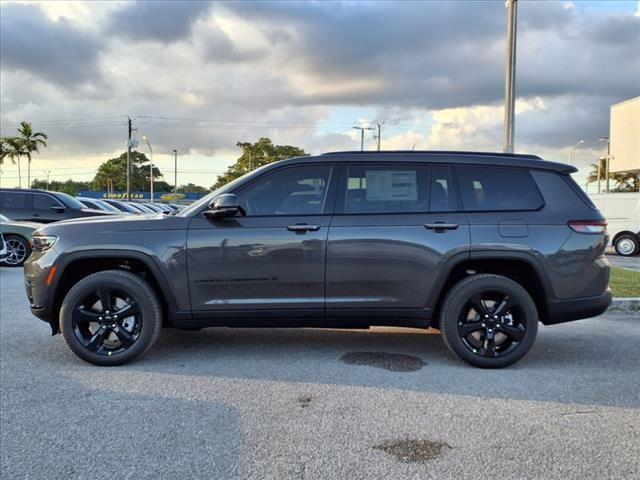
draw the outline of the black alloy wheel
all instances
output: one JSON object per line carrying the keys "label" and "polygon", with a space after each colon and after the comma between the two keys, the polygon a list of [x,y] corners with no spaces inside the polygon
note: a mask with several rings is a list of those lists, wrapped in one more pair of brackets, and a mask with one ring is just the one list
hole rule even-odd
{"label": "black alloy wheel", "polygon": [[160,303],[154,290],[145,280],[132,272],[121,270],[109,270],[98,272],[87,276],[74,285],[64,298],[60,312],[60,329],[68,346],[77,356],[86,361],[98,365],[110,366],[124,364],[143,354],[155,341],[159,335],[162,324],[162,311]]}
{"label": "black alloy wheel", "polygon": [[73,331],[79,341],[90,351],[97,354],[110,356],[124,351],[131,347],[138,339],[142,328],[143,320],[139,306],[136,300],[125,292],[114,289],[103,287],[88,293],[74,309],[72,316]]}
{"label": "black alloy wheel", "polygon": [[443,302],[440,315],[440,329],[446,345],[455,354],[470,364],[485,368],[500,368],[514,363],[523,357],[532,346],[537,334],[538,314],[537,307],[528,292],[518,283],[508,278],[491,274],[478,274],[459,281],[449,292]]}

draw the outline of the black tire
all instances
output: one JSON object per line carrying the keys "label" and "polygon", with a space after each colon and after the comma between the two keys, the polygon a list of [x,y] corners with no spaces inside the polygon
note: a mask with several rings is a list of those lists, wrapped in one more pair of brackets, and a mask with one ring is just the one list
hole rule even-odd
{"label": "black tire", "polygon": [[616,238],[613,246],[617,254],[621,256],[629,257],[634,256],[639,253],[640,249],[640,241],[637,236],[631,233],[625,233]]}
{"label": "black tire", "polygon": [[[521,285],[505,277],[491,274],[478,274],[467,278],[454,285],[445,298],[442,307],[440,317],[440,329],[444,342],[451,352],[472,365],[483,368],[501,368],[514,363],[523,357],[533,345],[537,333],[538,319],[537,309],[531,297]],[[506,302],[501,308],[502,301]]]}
{"label": "black tire", "polygon": [[8,234],[4,236],[8,251],[8,256],[0,262],[3,265],[10,267],[22,267],[31,253],[31,247],[27,239],[19,235],[12,234]]}
{"label": "black tire", "polygon": [[[110,366],[125,364],[145,353],[158,338],[162,324],[162,309],[156,294],[150,285],[140,277],[127,271],[115,270],[108,270],[92,274],[84,278],[71,288],[64,299],[60,312],[60,329],[69,348],[80,358],[95,365]],[[107,310],[103,305],[103,298],[109,306]]]}

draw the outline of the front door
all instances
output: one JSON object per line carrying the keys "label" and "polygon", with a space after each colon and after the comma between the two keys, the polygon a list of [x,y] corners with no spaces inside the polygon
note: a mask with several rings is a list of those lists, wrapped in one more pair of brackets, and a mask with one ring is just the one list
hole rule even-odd
{"label": "front door", "polygon": [[458,211],[458,202],[450,168],[446,165],[404,164],[356,164],[349,165],[346,179],[339,188],[335,213],[329,232],[327,258],[327,314],[341,317],[364,316],[371,318],[378,316],[425,318],[431,314],[430,298],[445,264],[455,255],[466,255],[470,242],[469,226],[466,215]]}
{"label": "front door", "polygon": [[332,179],[331,165],[309,165],[285,167],[266,173],[250,183],[235,190],[244,214],[231,218],[212,220],[200,215],[194,218],[190,226],[188,236],[188,261],[191,301],[194,312],[208,312],[212,317],[231,316],[244,316],[254,311],[270,310],[274,313],[288,311],[310,316],[324,314],[325,291],[324,287],[326,242],[333,204],[330,186]]}

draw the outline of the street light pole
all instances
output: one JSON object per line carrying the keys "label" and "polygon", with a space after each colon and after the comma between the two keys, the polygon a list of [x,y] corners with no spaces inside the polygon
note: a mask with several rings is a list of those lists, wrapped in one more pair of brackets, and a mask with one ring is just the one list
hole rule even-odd
{"label": "street light pole", "polygon": [[515,84],[516,62],[517,12],[517,0],[506,0],[507,16],[507,40],[506,63],[505,94],[504,127],[503,153],[514,153],[514,147],[515,109]]}
{"label": "street light pole", "polygon": [[43,171],[47,176],[47,190],[49,190],[50,186],[50,178],[51,170],[45,170]]}
{"label": "street light pole", "polygon": [[154,189],[153,166],[153,151],[149,140],[147,136],[143,136],[143,138],[146,142],[148,146],[150,153],[150,203],[154,204]]}
{"label": "street light pole", "polygon": [[177,149],[173,149],[174,157],[174,201],[177,202]]}
{"label": "street light pole", "polygon": [[366,127],[354,126],[353,129],[360,130],[361,134],[361,151],[364,151],[364,131],[367,130],[375,130],[375,128],[373,127]]}
{"label": "street light pole", "polygon": [[573,154],[584,142],[585,141],[581,139],[570,151],[569,154],[569,164],[573,165]]}

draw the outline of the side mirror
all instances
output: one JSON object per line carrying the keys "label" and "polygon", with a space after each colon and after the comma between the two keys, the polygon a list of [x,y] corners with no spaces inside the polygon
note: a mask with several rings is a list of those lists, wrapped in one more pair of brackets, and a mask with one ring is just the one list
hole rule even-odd
{"label": "side mirror", "polygon": [[50,206],[51,210],[57,213],[62,213],[65,211],[65,207],[61,206]]}
{"label": "side mirror", "polygon": [[239,202],[236,194],[223,194],[214,198],[207,209],[203,213],[207,218],[214,219],[218,219],[236,216],[240,210]]}

